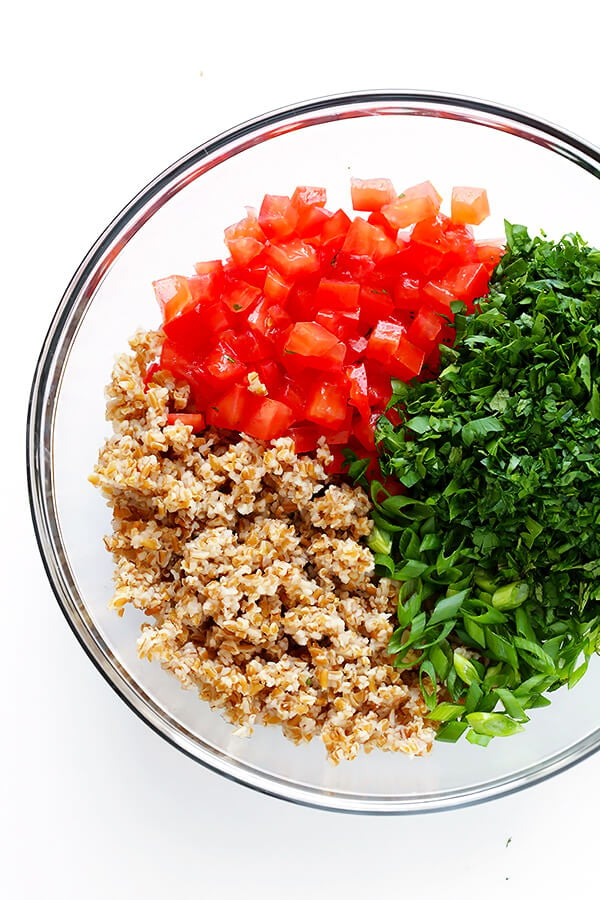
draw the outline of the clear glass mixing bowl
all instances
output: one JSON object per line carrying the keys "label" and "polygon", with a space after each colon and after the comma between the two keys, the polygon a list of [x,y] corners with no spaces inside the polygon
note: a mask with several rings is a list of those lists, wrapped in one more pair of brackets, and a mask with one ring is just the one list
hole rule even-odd
{"label": "clear glass mixing bowl", "polygon": [[64,294],[44,342],[32,388],[28,429],[28,456],[31,507],[41,553],[54,592],[73,631],[92,661],[129,706],[163,737],[206,766],[253,788],[290,800],[331,809],[361,812],[409,812],[446,809],[506,794],[557,773],[598,749],[600,737],[597,697],[600,690],[600,666],[595,665],[574,690],[557,692],[549,708],[536,710],[524,733],[480,749],[463,741],[455,745],[437,744],[427,759],[377,752],[332,768],[318,739],[300,748],[286,741],[276,728],[258,728],[251,739],[238,737],[224,720],[157,665],[140,661],[135,654],[141,614],[130,608],[122,619],[106,608],[111,594],[111,561],[101,539],[110,529],[110,514],[99,492],[86,481],[109,426],[105,423],[103,391],[114,359],[138,327],[156,327],[159,321],[150,281],[166,274],[191,271],[194,260],[222,256],[222,228],[242,217],[244,204],[257,205],[265,192],[287,194],[298,184],[326,185],[331,208],[349,203],[349,177],[389,176],[398,188],[429,179],[445,194],[454,183],[487,186],[494,214],[480,230],[486,236],[503,235],[503,217],[557,237],[575,229],[600,246],[600,151],[582,140],[524,114],[471,99],[435,94],[384,91],[319,99],[269,113],[206,142],[158,176],[111,223],[85,257]]}

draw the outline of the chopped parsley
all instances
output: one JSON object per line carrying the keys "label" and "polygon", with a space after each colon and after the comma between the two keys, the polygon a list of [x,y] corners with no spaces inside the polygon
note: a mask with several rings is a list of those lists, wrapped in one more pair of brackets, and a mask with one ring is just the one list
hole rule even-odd
{"label": "chopped parsley", "polygon": [[[564,685],[572,688],[585,673],[590,657],[600,649],[600,253],[574,234],[553,243],[544,236],[531,238],[524,226],[506,224],[507,249],[492,278],[488,297],[477,314],[456,316],[456,341],[452,348],[442,347],[442,369],[436,380],[408,385],[395,380],[391,402],[402,419],[398,427],[381,417],[377,430],[381,470],[407,488],[404,494],[392,497],[379,482],[371,482],[374,528],[371,543],[379,573],[399,580],[398,625],[388,645],[397,668],[417,668],[430,719],[439,722],[438,740],[455,741],[462,735],[478,745],[521,731],[528,720],[527,710],[550,703],[545,695]],[[349,472],[364,481],[365,470],[354,457]]]}

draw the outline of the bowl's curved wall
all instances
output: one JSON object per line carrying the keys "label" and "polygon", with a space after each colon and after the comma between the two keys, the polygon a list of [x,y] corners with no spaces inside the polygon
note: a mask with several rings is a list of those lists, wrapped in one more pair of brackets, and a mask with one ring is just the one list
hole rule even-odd
{"label": "bowl's curved wall", "polygon": [[51,584],[73,630],[94,662],[126,702],[162,735],[199,761],[241,782],[285,798],[331,808],[368,812],[404,812],[443,808],[490,798],[539,780],[584,757],[598,747],[600,735],[595,707],[600,671],[596,665],[573,692],[559,692],[548,709],[538,710],[524,733],[506,741],[496,740],[486,750],[466,744],[436,745],[430,758],[413,760],[379,752],[333,769],[318,742],[299,748],[287,743],[276,729],[258,729],[251,740],[233,736],[230,726],[158,667],[138,660],[134,646],[140,622],[133,609],[122,620],[106,609],[111,593],[111,561],[100,538],[110,529],[110,516],[98,492],[86,482],[106,433],[103,394],[114,356],[125,349],[135,328],[159,325],[150,281],[175,272],[190,272],[195,260],[223,255],[222,228],[243,215],[243,204],[258,204],[264,192],[289,193],[300,182],[327,186],[330,206],[349,206],[349,177],[391,176],[398,189],[429,178],[447,196],[453,183],[486,185],[492,204],[492,218],[480,229],[482,236],[501,236],[504,216],[555,236],[578,229],[591,243],[600,244],[600,152],[582,141],[519,113],[463,98],[395,92],[327,98],[276,112],[246,124],[201,146],[157,178],[112,223],[82,263],[64,295],[43,347],[32,390],[28,434],[28,455],[31,505],[38,539]]}

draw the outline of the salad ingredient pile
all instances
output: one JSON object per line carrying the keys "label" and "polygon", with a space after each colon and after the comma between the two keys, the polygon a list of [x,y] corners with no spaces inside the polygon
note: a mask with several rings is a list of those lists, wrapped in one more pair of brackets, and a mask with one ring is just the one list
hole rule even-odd
{"label": "salad ingredient pile", "polygon": [[363,541],[371,528],[368,497],[360,487],[332,483],[325,470],[331,455],[324,445],[312,456],[295,454],[291,437],[265,443],[210,428],[197,437],[185,422],[168,423],[169,408],[185,406],[190,391],[163,370],[145,390],[144,373],[163,340],[159,333],[143,333],[132,340],[132,351],[118,358],[108,392],[109,414],[115,430],[102,449],[92,481],[101,488],[114,510],[113,532],[105,541],[115,560],[115,592],[110,605],[121,614],[131,604],[146,615],[137,649],[142,658],[159,661],[166,670],[216,708],[245,736],[258,724],[279,726],[286,737],[298,743],[320,737],[333,764],[374,748],[416,755],[427,753],[435,736],[434,726],[427,721],[416,675],[395,670],[386,648],[393,630],[390,612],[397,603],[397,586],[388,579],[373,580],[373,555]]}
{"label": "salad ingredient pile", "polygon": [[[488,296],[477,313],[456,318],[457,340],[452,348],[442,348],[442,368],[435,381],[395,385],[392,401],[401,421],[397,427],[382,417],[377,433],[381,469],[407,488],[403,497],[386,497],[381,485],[372,483],[379,570],[401,582],[397,629],[388,645],[399,666],[419,667],[430,719],[443,722],[437,738],[455,741],[463,732],[475,744],[522,730],[529,709],[550,703],[544,692],[578,683],[600,643],[600,254],[573,234],[556,243],[541,237],[531,238],[524,227],[507,225],[507,251],[493,275]],[[443,685],[450,698],[436,702],[437,684]]]}
{"label": "salad ingredient pile", "polygon": [[391,395],[390,375],[405,380],[432,376],[438,367],[440,342],[453,340],[451,303],[459,299],[472,311],[474,300],[486,292],[490,274],[502,253],[497,244],[475,242],[469,222],[478,222],[488,213],[486,192],[466,187],[453,190],[452,218],[440,213],[441,197],[428,181],[397,195],[389,179],[352,180],[354,208],[371,213],[351,219],[343,210],[328,211],[324,188],[298,187],[291,196],[265,195],[258,214],[250,210],[244,219],[224,231],[230,259],[197,263],[195,276],[171,276],[153,283],[162,312],[165,338],[159,359],[149,373],[165,368],[191,385],[188,423],[198,431],[207,425],[243,432],[262,441],[289,435],[299,453],[314,451],[323,436],[335,451],[332,471],[342,471],[342,446],[375,455],[374,424],[385,410]]}

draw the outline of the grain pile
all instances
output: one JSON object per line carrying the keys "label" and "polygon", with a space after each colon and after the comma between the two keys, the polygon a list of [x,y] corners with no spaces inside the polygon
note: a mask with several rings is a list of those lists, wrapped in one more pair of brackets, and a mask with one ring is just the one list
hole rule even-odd
{"label": "grain pile", "polygon": [[131,343],[133,353],[118,358],[108,390],[107,416],[115,431],[103,447],[91,481],[102,489],[114,512],[113,533],[104,540],[115,561],[115,591],[111,604],[120,614],[128,602],[147,613],[138,646],[140,656],[158,662],[225,715],[244,734],[256,724],[276,724],[296,743],[320,736],[332,762],[354,758],[361,747],[368,751],[376,747],[416,755],[428,753],[435,732],[423,718],[425,710],[414,675],[393,670],[386,650],[397,596],[391,581],[373,579],[373,555],[361,540],[370,532],[369,502],[364,492],[327,476],[324,467],[331,456],[324,445],[315,458],[294,455],[292,440],[283,438],[266,445],[252,439],[213,431],[193,436],[188,425],[167,425],[167,411],[185,409],[189,389],[160,372],[146,389],[143,376],[160,346],[160,333],[139,333]]}

